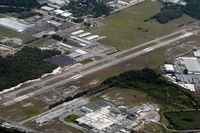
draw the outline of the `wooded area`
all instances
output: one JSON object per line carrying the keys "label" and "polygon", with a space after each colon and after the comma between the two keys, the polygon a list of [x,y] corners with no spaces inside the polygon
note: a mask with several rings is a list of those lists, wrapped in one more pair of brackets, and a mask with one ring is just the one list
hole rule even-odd
{"label": "wooded area", "polygon": [[142,70],[133,70],[125,72],[117,76],[113,77],[109,79],[104,82],[105,85],[110,85],[110,87],[116,87],[134,89],[147,93],[150,97],[163,104],[166,105],[174,106],[175,108],[182,109],[189,107],[190,108],[199,108],[200,106],[200,97],[197,96],[188,90],[185,89],[177,86],[165,80],[157,73],[153,70],[146,68]]}
{"label": "wooded area", "polygon": [[36,1],[38,0],[0,0],[0,13],[14,12],[18,12],[29,11],[33,8],[39,7],[41,5]]}
{"label": "wooded area", "polygon": [[44,59],[52,57],[52,56],[60,54],[60,52],[59,51],[51,50],[41,50],[37,48],[25,47],[20,51],[18,52],[13,56],[9,56],[4,58],[2,57],[0,57],[0,90],[3,90],[17,85],[28,80],[39,78],[41,75],[46,73],[53,72],[51,71],[57,67],[55,65],[45,62]]}
{"label": "wooded area", "polygon": [[171,20],[173,20],[182,16],[184,15],[182,14],[186,14],[196,19],[200,19],[200,1],[198,0],[186,0],[187,4],[187,5],[184,6],[176,4],[168,3],[163,3],[163,7],[161,8],[160,12],[152,17],[150,18],[153,19],[154,19],[161,23],[167,23]]}
{"label": "wooded area", "polygon": [[77,0],[75,1],[70,1],[70,3],[65,7],[63,8],[69,10],[70,10],[76,18],[77,17],[81,17],[87,15],[93,15],[94,17],[98,17],[104,15],[109,15],[110,11],[111,11],[110,7],[108,7],[104,1],[92,0],[84,0],[86,1],[81,0]]}

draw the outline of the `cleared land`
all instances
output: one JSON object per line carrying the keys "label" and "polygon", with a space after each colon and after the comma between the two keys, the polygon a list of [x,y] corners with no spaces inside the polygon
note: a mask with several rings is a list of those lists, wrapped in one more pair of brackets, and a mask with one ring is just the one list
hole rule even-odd
{"label": "cleared land", "polygon": [[185,111],[181,112],[168,112],[164,113],[166,117],[170,123],[171,124],[172,124],[174,128],[179,130],[200,129],[200,124],[199,120],[200,116],[200,111],[188,111],[184,112]]}
{"label": "cleared land", "polygon": [[34,39],[34,38],[28,35],[22,34],[23,33],[18,33],[2,27],[0,27],[0,39],[2,39],[4,37],[8,37],[13,38],[11,37],[19,38],[23,40],[24,40],[24,42],[30,41],[30,40]]}
{"label": "cleared land", "polygon": [[184,16],[180,18],[170,22],[166,24],[161,24],[157,22],[153,21],[144,22],[144,20],[148,19],[159,11],[161,7],[160,3],[156,2],[153,2],[148,0],[148,1],[135,6],[130,7],[122,11],[109,16],[103,20],[99,20],[103,22],[103,26],[98,28],[92,29],[91,31],[101,35],[106,36],[106,38],[102,40],[100,40],[100,42],[105,44],[114,46],[120,49],[126,49],[140,44],[147,41],[151,40],[160,36],[165,35],[173,31],[177,30],[179,25],[186,24],[190,21],[194,21],[192,19],[187,16]]}
{"label": "cleared land", "polygon": [[166,127],[163,126],[158,124],[152,123],[148,124],[145,124],[144,129],[142,129],[142,132],[145,133],[177,133],[179,132],[170,131],[164,128]]}
{"label": "cleared land", "polygon": [[147,102],[150,102],[151,100],[146,94],[140,91],[135,90],[125,89],[115,87],[113,88],[112,88],[108,90],[101,93],[95,95],[91,97],[92,102],[93,101],[101,99],[107,100],[113,103],[113,104],[120,105],[124,105],[128,107],[131,107],[136,105],[140,105]]}

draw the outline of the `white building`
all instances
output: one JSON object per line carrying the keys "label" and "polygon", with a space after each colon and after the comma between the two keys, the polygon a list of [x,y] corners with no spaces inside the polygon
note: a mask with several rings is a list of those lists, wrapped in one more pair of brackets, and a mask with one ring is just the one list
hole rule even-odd
{"label": "white building", "polygon": [[43,6],[39,9],[43,9],[42,10],[50,12],[54,10],[54,8],[47,6]]}
{"label": "white building", "polygon": [[19,22],[16,18],[10,17],[6,17],[8,18],[0,18],[0,26],[3,27],[4,27],[17,32],[22,32],[28,28],[32,27],[33,25],[23,23]]}
{"label": "white building", "polygon": [[175,72],[174,67],[173,65],[169,64],[165,64],[164,67],[165,67],[165,71],[168,73],[174,73]]}
{"label": "white building", "polygon": [[176,63],[181,66],[188,70],[188,74],[200,74],[200,60],[198,58],[194,57],[180,57],[176,59]]}
{"label": "white building", "polygon": [[65,4],[65,1],[63,0],[45,0],[51,4],[55,4],[61,6]]}

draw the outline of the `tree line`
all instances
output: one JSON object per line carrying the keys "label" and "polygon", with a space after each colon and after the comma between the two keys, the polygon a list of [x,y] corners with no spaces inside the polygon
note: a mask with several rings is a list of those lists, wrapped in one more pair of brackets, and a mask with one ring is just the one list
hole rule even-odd
{"label": "tree line", "polygon": [[118,75],[113,77],[106,80],[103,84],[108,85],[110,86],[108,87],[116,87],[134,89],[145,92],[146,93],[151,97],[164,104],[176,107],[177,108],[182,108],[186,107],[195,108],[199,108],[200,106],[200,97],[195,95],[194,93],[190,91],[175,85],[174,84],[169,82],[162,78],[162,76],[157,73],[153,70],[148,68],[146,68],[142,70],[131,70]]}
{"label": "tree line", "polygon": [[180,17],[184,15],[185,14],[186,14],[196,19],[200,19],[200,1],[198,0],[184,0],[188,3],[185,5],[181,5],[170,3],[163,3],[163,7],[161,8],[160,12],[155,15],[152,17],[150,18],[153,19],[154,19],[163,24]]}
{"label": "tree line", "polygon": [[0,0],[0,13],[15,12],[19,13],[20,12],[29,11],[33,8],[36,8],[40,6],[40,5],[37,0]]}
{"label": "tree line", "polygon": [[109,15],[111,10],[109,6],[107,6],[105,2],[101,0],[77,0],[75,1],[71,0],[69,4],[64,7],[63,8],[71,11],[75,17],[80,17],[88,15],[93,15],[94,17],[98,17],[104,15]]}
{"label": "tree line", "polygon": [[25,47],[22,50],[16,53],[12,56],[2,57],[0,57],[0,91],[17,85],[28,80],[39,78],[41,75],[46,73],[53,72],[51,71],[57,67],[57,66],[44,61],[44,59],[49,58],[56,55],[61,54],[59,51],[51,50],[41,50],[37,48]]}

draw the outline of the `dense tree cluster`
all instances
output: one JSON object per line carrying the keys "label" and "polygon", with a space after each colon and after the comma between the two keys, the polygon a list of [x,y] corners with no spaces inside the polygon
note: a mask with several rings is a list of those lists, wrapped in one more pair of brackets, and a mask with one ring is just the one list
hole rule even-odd
{"label": "dense tree cluster", "polygon": [[37,48],[25,47],[20,51],[18,52],[13,56],[9,56],[4,58],[2,57],[0,57],[0,90],[6,89],[17,85],[18,84],[25,81],[37,78],[39,78],[42,74],[50,72],[58,66],[45,62],[44,59],[49,58],[60,53],[59,51],[51,50],[41,50]]}
{"label": "dense tree cluster", "polygon": [[170,3],[163,3],[163,6],[158,14],[154,15],[151,19],[155,19],[159,22],[161,23],[165,23],[169,22],[169,21],[180,17],[184,14],[186,14],[194,18],[199,19],[200,19],[200,1],[198,0],[184,0],[188,3],[184,6]]}
{"label": "dense tree cluster", "polygon": [[0,0],[0,13],[14,12],[18,12],[29,11],[33,8],[38,7],[41,5],[36,1],[38,0]]}
{"label": "dense tree cluster", "polygon": [[184,0],[188,3],[184,10],[185,13],[190,16],[197,19],[200,19],[200,0]]}
{"label": "dense tree cluster", "polygon": [[69,10],[73,13],[75,17],[81,17],[87,15],[93,15],[94,17],[98,17],[104,15],[109,15],[110,11],[111,11],[110,7],[106,5],[104,1],[100,0],[73,0],[65,7],[64,8]]}
{"label": "dense tree cluster", "polygon": [[159,13],[153,16],[151,19],[156,19],[158,22],[163,23],[167,23],[171,20],[181,17],[183,14],[183,7],[179,5],[166,3],[161,9]]}
{"label": "dense tree cluster", "polygon": [[136,71],[134,70],[128,71],[121,74],[117,76],[111,78],[105,81],[104,84],[109,85],[111,86],[109,87],[119,87],[124,88],[137,89],[146,93],[151,97],[165,104],[169,104],[176,107],[181,108],[185,106],[190,107],[194,107],[199,108],[200,106],[200,99],[199,97],[195,97],[192,93],[187,90],[184,89],[176,86],[175,85],[168,82],[161,77],[161,76],[151,69],[145,68],[146,69]]}
{"label": "dense tree cluster", "polygon": [[0,133],[24,133],[26,132],[22,132],[14,129],[9,129],[1,127],[0,128]]}

